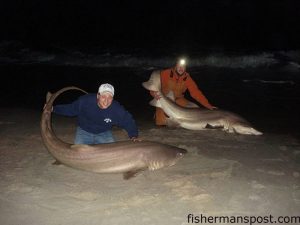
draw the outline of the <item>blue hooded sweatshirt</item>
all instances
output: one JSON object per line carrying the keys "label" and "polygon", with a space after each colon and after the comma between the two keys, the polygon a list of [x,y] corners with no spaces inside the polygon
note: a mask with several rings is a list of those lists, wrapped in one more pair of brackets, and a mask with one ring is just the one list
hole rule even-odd
{"label": "blue hooded sweatshirt", "polygon": [[107,109],[102,109],[98,106],[97,101],[97,94],[87,94],[80,97],[75,101],[71,104],[57,105],[53,107],[53,112],[60,115],[69,116],[76,116],[78,121],[78,126],[82,129],[90,133],[97,134],[110,130],[115,125],[122,128],[126,130],[130,138],[138,136],[138,130],[135,122],[131,114],[127,111],[116,100],[113,100],[111,105]]}

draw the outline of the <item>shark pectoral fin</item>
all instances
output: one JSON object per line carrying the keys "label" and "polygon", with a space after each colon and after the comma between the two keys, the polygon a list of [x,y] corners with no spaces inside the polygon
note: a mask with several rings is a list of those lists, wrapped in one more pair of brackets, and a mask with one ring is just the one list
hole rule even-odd
{"label": "shark pectoral fin", "polygon": [[57,160],[53,162],[52,165],[59,165],[63,164],[59,161]]}
{"label": "shark pectoral fin", "polygon": [[139,169],[128,171],[124,173],[123,174],[123,178],[124,180],[128,180],[134,177],[139,173],[145,170],[145,168],[141,169]]}

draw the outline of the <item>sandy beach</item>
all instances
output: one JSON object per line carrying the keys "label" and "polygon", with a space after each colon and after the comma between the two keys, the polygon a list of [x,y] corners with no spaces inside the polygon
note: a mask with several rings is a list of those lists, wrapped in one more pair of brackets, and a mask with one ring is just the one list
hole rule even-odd
{"label": "sandy beach", "polygon": [[[52,165],[54,160],[42,143],[39,125],[41,111],[17,108],[3,108],[0,114],[1,140],[0,150],[1,154],[0,165],[1,176],[0,187],[0,219],[2,225],[57,225],[62,224],[66,225],[133,224],[189,224],[196,223],[197,216],[251,216],[255,217],[272,215],[276,220],[280,215],[289,220],[293,216],[299,216],[300,208],[300,150],[299,139],[295,136],[289,134],[267,133],[261,136],[253,136],[229,134],[219,130],[191,131],[182,129],[156,128],[152,122],[142,117],[136,119],[140,130],[141,138],[165,143],[187,149],[189,153],[174,166],[155,171],[146,171],[127,181],[122,179],[122,174],[99,174],[77,170],[63,165]],[[75,119],[53,116],[53,127],[59,138],[72,143],[75,129]],[[127,138],[126,133],[118,128],[114,128],[114,135],[119,141]]]}

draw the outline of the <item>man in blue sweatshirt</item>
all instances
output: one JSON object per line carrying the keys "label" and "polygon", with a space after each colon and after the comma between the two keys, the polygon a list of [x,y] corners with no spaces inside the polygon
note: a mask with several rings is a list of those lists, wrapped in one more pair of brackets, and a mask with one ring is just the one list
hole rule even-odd
{"label": "man in blue sweatshirt", "polygon": [[97,94],[87,94],[80,97],[70,104],[59,105],[53,106],[53,112],[60,115],[69,116],[77,116],[78,124],[75,137],[75,144],[91,144],[110,143],[115,141],[111,129],[115,125],[126,130],[130,139],[134,141],[138,139],[138,129],[132,115],[121,106],[120,103],[113,99],[114,95],[114,87],[108,83],[100,85],[100,86]]}

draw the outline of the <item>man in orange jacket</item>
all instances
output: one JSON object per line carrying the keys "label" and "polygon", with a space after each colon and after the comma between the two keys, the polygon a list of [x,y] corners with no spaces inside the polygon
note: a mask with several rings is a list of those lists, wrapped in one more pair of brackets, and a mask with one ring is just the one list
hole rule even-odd
{"label": "man in orange jacket", "polygon": [[[163,70],[160,72],[162,93],[165,95],[172,91],[174,94],[175,99],[175,103],[181,106],[185,107],[190,102],[184,98],[184,94],[186,91],[188,89],[191,96],[198,102],[206,108],[212,110],[217,108],[212,106],[204,95],[199,89],[197,85],[191,77],[186,71],[186,65],[185,60],[181,59],[176,63],[175,67]],[[160,126],[162,125],[166,125],[166,115],[162,109],[157,107],[155,116],[156,124]],[[160,98],[157,92],[151,90],[150,93],[154,98],[158,99]]]}

